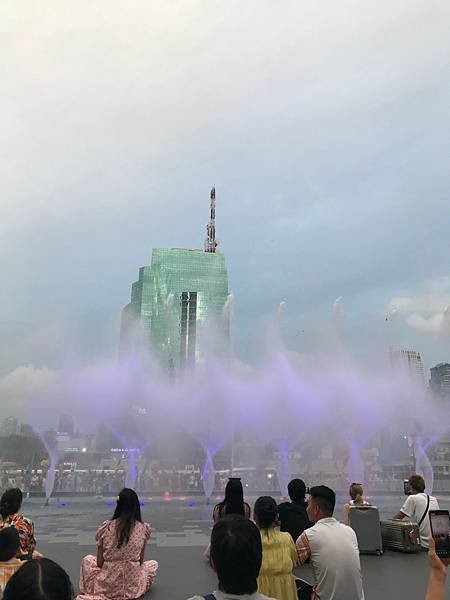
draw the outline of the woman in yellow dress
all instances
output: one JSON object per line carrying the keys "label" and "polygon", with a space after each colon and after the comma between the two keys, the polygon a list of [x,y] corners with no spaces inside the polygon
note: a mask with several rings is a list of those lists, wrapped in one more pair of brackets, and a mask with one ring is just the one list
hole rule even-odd
{"label": "woman in yellow dress", "polygon": [[278,518],[278,509],[275,500],[268,496],[261,496],[256,502],[254,508],[254,520],[260,531],[263,552],[262,563],[258,580],[258,592],[279,600],[297,600],[297,589],[293,572],[294,567],[298,564],[297,552],[294,543],[290,534],[286,532],[281,532],[276,529]]}

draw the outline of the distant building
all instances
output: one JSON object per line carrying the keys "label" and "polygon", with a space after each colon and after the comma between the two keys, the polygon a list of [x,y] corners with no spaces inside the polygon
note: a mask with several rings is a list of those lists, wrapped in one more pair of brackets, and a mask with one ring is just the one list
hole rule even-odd
{"label": "distant building", "polygon": [[450,398],[450,363],[440,363],[430,369],[431,375],[429,382],[431,392],[437,397],[446,398]]}
{"label": "distant building", "polygon": [[[132,283],[131,302],[122,310],[120,353],[124,354],[135,347],[147,348],[160,359],[162,366],[170,372],[177,372],[195,364],[204,352],[223,350],[220,346],[227,343],[229,335],[228,315],[224,311],[228,295],[228,279],[224,255],[216,251],[217,242],[215,238],[215,189],[211,193],[211,219],[207,226],[207,237],[204,250],[153,248],[151,265],[140,268],[138,281]],[[204,326],[207,322],[211,325],[210,336],[206,334]]]}
{"label": "distant building", "polygon": [[61,414],[59,417],[57,430],[59,435],[64,435],[73,436],[75,427],[73,418],[69,415],[65,414]]}
{"label": "distant building", "polygon": [[390,355],[391,365],[395,368],[409,374],[415,381],[421,385],[424,385],[424,371],[420,353],[414,350],[409,350],[405,349],[399,350],[392,350],[391,348]]}

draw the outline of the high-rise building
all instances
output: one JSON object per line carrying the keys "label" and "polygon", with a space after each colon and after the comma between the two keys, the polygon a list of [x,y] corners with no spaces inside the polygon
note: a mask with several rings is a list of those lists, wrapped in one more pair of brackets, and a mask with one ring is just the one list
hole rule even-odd
{"label": "high-rise building", "polygon": [[399,350],[392,350],[391,348],[390,355],[391,363],[394,368],[401,370],[409,374],[415,381],[421,385],[424,385],[424,372],[420,353],[414,350],[409,350],[405,349]]}
{"label": "high-rise building", "polygon": [[[169,371],[179,371],[188,365],[192,366],[206,350],[206,337],[209,343],[213,337],[217,342],[212,344],[214,350],[221,351],[229,336],[228,316],[224,310],[228,295],[228,279],[224,255],[216,251],[217,242],[215,238],[215,189],[211,193],[211,219],[207,226],[207,237],[204,251],[178,248],[167,249],[157,248],[152,251],[151,265],[140,268],[138,280],[132,284],[131,301],[123,310],[122,317],[120,348],[122,354],[139,343],[148,348],[157,356]],[[206,323],[211,326],[207,329],[211,335],[206,336]]]}
{"label": "high-rise building", "polygon": [[445,398],[450,398],[450,363],[440,363],[430,369],[431,373],[431,377],[429,381],[430,389],[434,395],[438,397]]}

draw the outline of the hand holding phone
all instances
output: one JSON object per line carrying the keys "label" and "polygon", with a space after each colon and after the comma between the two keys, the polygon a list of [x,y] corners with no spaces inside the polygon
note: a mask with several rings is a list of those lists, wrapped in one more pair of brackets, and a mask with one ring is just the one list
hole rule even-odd
{"label": "hand holding phone", "polygon": [[448,565],[450,561],[450,516],[448,510],[431,510],[429,513],[431,532],[434,544],[433,543],[436,555],[442,561],[444,565]]}

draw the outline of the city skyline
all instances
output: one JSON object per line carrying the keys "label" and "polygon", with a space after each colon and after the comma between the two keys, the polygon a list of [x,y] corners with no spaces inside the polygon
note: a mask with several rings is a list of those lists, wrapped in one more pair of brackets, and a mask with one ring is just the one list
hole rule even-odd
{"label": "city skyline", "polygon": [[220,206],[218,222],[219,249],[225,253],[235,305],[234,350],[244,360],[258,345],[257,333],[273,321],[280,303],[285,302],[280,331],[288,349],[300,354],[336,347],[333,305],[340,296],[339,331],[342,346],[356,360],[369,362],[373,356],[385,357],[390,346],[419,350],[428,377],[429,367],[449,360],[450,320],[450,261],[448,239],[446,108],[449,98],[442,76],[450,43],[445,29],[450,8],[437,1],[370,2],[363,8],[356,2],[326,8],[310,2],[280,10],[255,2],[185,8],[139,2],[124,11],[107,3],[67,11],[54,0],[40,10],[7,1],[2,59],[9,72],[0,102],[2,125],[1,281],[5,293],[0,296],[0,399],[9,394],[33,392],[67,364],[93,362],[116,351],[122,310],[138,264],[146,264],[152,247],[201,247],[204,235],[205,193],[216,184]]}

